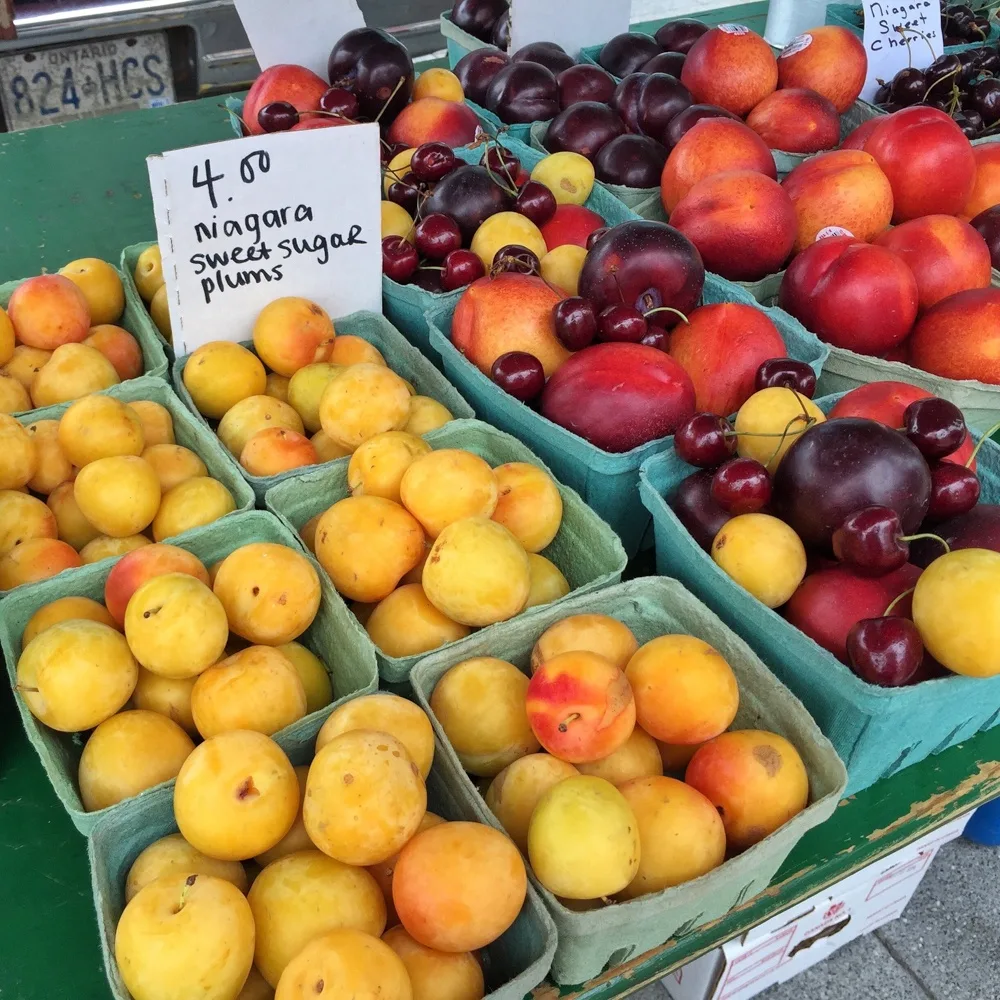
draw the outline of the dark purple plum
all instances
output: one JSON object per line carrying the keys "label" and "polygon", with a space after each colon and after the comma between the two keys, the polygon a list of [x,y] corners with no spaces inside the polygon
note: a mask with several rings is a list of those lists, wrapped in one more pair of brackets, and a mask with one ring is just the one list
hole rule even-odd
{"label": "dark purple plum", "polygon": [[669,22],[661,27],[655,34],[655,39],[662,49],[667,52],[688,53],[698,39],[709,30],[709,25],[693,19],[680,18]]}
{"label": "dark purple plum", "polygon": [[534,42],[521,48],[512,55],[513,62],[533,62],[546,66],[555,76],[575,65],[575,61],[557,42]]}
{"label": "dark purple plum", "polygon": [[731,517],[712,497],[712,485],[714,477],[714,470],[704,469],[696,472],[684,479],[679,485],[670,501],[670,505],[677,517],[699,545],[706,551],[710,551],[715,537]]}
{"label": "dark purple plum", "polygon": [[606,105],[595,102],[583,102],[572,106],[561,112],[551,121],[542,143],[549,152],[575,152],[593,160],[603,147],[612,140],[627,133],[626,126],[618,114]]}
{"label": "dark purple plum", "polygon": [[[945,540],[953,550],[972,548],[981,548],[1000,553],[1000,505],[988,504],[979,504],[971,510],[934,526],[933,532]],[[943,553],[940,543],[932,539],[922,539],[911,543],[911,561],[924,568]]]}
{"label": "dark purple plum", "polygon": [[984,211],[971,220],[971,224],[984,238],[989,248],[993,267],[1000,268],[1000,204]]}
{"label": "dark purple plum", "polygon": [[591,301],[598,315],[609,306],[622,304],[636,308],[652,325],[670,329],[680,320],[676,314],[667,310],[655,312],[665,306],[687,315],[699,304],[705,280],[705,271],[702,259],[692,243],[676,229],[663,223],[647,221],[631,221],[612,227],[587,255],[579,278],[579,295]]}
{"label": "dark purple plum", "polygon": [[667,73],[679,79],[686,60],[686,55],[676,52],[664,52],[655,56],[640,68],[640,72],[649,73]]}
{"label": "dark purple plum", "polygon": [[669,123],[664,139],[664,144],[671,150],[689,130],[699,121],[705,118],[727,118],[733,120],[740,120],[737,116],[722,108],[713,105],[699,104],[694,104],[678,113]]}
{"label": "dark purple plum", "polygon": [[451,21],[458,27],[485,42],[491,42],[493,34],[500,19],[509,12],[508,0],[455,0],[450,16]]}
{"label": "dark purple plum", "polygon": [[618,85],[612,97],[611,106],[625,123],[629,131],[637,134],[641,132],[639,121],[638,101],[642,86],[647,77],[645,73],[636,72],[623,79]]}
{"label": "dark purple plum", "polygon": [[423,207],[424,215],[439,213],[450,216],[457,222],[465,244],[469,244],[479,227],[488,218],[511,207],[511,198],[494,181],[483,166],[465,165],[452,172],[436,185]]}
{"label": "dark purple plum", "polygon": [[920,450],[901,433],[876,421],[859,418],[839,418],[815,426],[803,433],[787,452],[775,473],[773,506],[776,514],[790,525],[806,545],[829,550],[834,531],[853,513],[864,508],[877,506],[890,508],[898,513],[904,534],[911,534],[919,528],[929,509],[931,482],[930,470]]}
{"label": "dark purple plum", "polygon": [[366,27],[353,30],[344,35],[333,48],[328,59],[328,73],[331,86],[347,90],[357,95],[360,116],[373,121],[381,115],[380,121],[383,126],[390,124],[411,99],[414,85],[414,68],[412,60],[405,46],[384,29]]}
{"label": "dark purple plum", "polygon": [[467,99],[479,105],[484,105],[489,86],[495,76],[506,66],[510,64],[510,56],[494,47],[485,47],[473,51],[464,56],[455,67],[454,71],[462,85],[464,93]]}
{"label": "dark purple plum", "polygon": [[658,140],[662,140],[671,121],[682,111],[692,106],[693,100],[691,94],[683,84],[673,76],[663,73],[655,73],[647,76],[639,88],[637,104],[638,124],[642,133]]}
{"label": "dark purple plum", "polygon": [[639,33],[625,33],[614,37],[603,47],[598,57],[598,63],[615,76],[623,78],[637,71],[654,56],[663,50],[652,36]]}
{"label": "dark purple plum", "polygon": [[485,107],[507,124],[529,123],[554,118],[560,109],[558,84],[554,75],[547,67],[531,62],[513,62],[496,73],[485,96]]}
{"label": "dark purple plum", "polygon": [[511,16],[509,11],[499,19],[492,35],[492,44],[503,51],[508,51],[510,46],[511,36]]}
{"label": "dark purple plum", "polygon": [[572,67],[559,74],[557,81],[559,86],[561,106],[564,110],[574,104],[586,102],[609,103],[617,85],[613,77],[600,67],[588,64],[581,64]]}
{"label": "dark purple plum", "polygon": [[594,161],[597,179],[603,182],[633,188],[658,188],[667,156],[667,149],[649,136],[623,135],[606,144],[598,154]]}

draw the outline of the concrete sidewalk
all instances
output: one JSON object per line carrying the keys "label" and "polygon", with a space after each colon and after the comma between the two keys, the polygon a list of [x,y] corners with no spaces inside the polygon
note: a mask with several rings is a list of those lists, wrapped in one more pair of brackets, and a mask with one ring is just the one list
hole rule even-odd
{"label": "concrete sidewalk", "polygon": [[[961,839],[943,847],[901,919],[840,949],[830,959],[759,995],[759,1000],[997,1000],[1000,996],[1000,907],[997,900],[1000,881],[1000,848],[983,848]],[[633,995],[639,1000],[669,1000],[665,989],[657,983]]]}

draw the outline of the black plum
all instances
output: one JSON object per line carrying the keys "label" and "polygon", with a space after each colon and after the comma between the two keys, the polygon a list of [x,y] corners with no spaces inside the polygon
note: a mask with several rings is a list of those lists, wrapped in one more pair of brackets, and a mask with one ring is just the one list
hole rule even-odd
{"label": "black plum", "polygon": [[510,208],[511,198],[494,181],[484,166],[464,165],[453,171],[437,184],[423,206],[425,214],[439,213],[451,216],[457,223],[465,243],[470,243],[477,230],[487,218]]}
{"label": "black plum", "polygon": [[633,188],[649,188],[659,186],[662,173],[668,155],[665,147],[654,139],[647,136],[631,135],[622,135],[603,146],[594,160],[597,179],[603,182]]}
{"label": "black plum", "polygon": [[575,61],[559,44],[545,41],[532,43],[523,47],[513,54],[512,58],[514,62],[534,62],[545,66],[556,75],[575,65]]}
{"label": "black plum", "polygon": [[495,76],[511,61],[509,55],[492,46],[474,50],[462,58],[455,67],[454,71],[460,82],[467,99],[481,106],[485,104],[486,96],[490,84]]}
{"label": "black plum", "polygon": [[555,75],[546,66],[531,62],[513,62],[503,68],[493,77],[485,96],[485,107],[494,113],[506,124],[529,123],[553,118],[560,111],[559,88]]}
{"label": "black plum", "polygon": [[618,115],[607,105],[595,102],[583,102],[570,107],[553,118],[544,137],[545,148],[552,153],[567,151],[575,152],[593,160],[605,145],[615,138],[626,134],[626,125]]}
{"label": "black plum", "polygon": [[625,33],[614,37],[603,47],[598,57],[598,63],[615,76],[622,78],[637,71],[647,62],[662,51],[660,44],[651,36],[639,33]]}

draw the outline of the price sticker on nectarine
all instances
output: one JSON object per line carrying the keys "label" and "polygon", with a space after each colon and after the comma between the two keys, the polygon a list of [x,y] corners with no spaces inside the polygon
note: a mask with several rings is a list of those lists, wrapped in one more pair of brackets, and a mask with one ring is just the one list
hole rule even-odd
{"label": "price sticker on nectarine", "polygon": [[511,0],[511,51],[515,52],[527,44],[545,41],[558,43],[574,58],[578,57],[581,49],[603,43],[617,35],[629,31],[631,0],[576,0],[569,4],[564,0]]}
{"label": "price sticker on nectarine", "polygon": [[868,73],[861,97],[870,103],[882,81],[890,82],[898,71],[908,66],[924,69],[943,53],[943,38],[940,3],[936,0],[910,0],[906,2],[881,2],[866,0],[863,4],[864,18],[864,44],[868,60]]}
{"label": "price sticker on nectarine", "polygon": [[321,305],[334,318],[362,309],[381,312],[380,133],[376,124],[360,124],[242,138],[162,153],[147,159],[176,353],[181,356],[212,340],[242,341],[251,339],[253,323],[263,307],[279,297],[302,296]]}

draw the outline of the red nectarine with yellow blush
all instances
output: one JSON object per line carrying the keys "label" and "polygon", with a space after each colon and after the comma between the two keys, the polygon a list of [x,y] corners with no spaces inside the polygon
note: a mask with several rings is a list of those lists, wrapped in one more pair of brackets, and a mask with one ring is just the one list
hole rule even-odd
{"label": "red nectarine with yellow blush", "polygon": [[288,102],[299,111],[310,111],[318,109],[320,99],[329,87],[327,81],[305,67],[292,64],[277,64],[269,67],[260,73],[245,98],[242,115],[247,131],[250,135],[261,135],[264,131],[258,121],[258,113],[265,105],[278,101]]}
{"label": "red nectarine with yellow blush", "polygon": [[87,301],[80,289],[69,279],[59,274],[32,277],[15,287],[7,306],[7,314],[14,328],[18,342],[27,346],[51,351],[62,345],[82,342],[89,335],[91,319]]}
{"label": "red nectarine with yellow blush", "polygon": [[931,309],[918,321],[911,338],[912,359],[914,366],[947,378],[975,380],[991,384],[1000,384],[1000,290],[991,287],[963,292],[942,301]]}
{"label": "red nectarine with yellow blush", "polygon": [[771,48],[763,38],[743,25],[723,24],[702,35],[688,53],[681,74],[681,81],[691,93],[696,103],[716,105],[743,117],[778,87],[778,65]]}
{"label": "red nectarine with yellow blush", "polygon": [[807,154],[835,148],[840,142],[840,120],[836,108],[829,100],[812,90],[795,88],[777,90],[767,97],[747,115],[746,123],[763,138],[770,148],[793,153]]}
{"label": "red nectarine with yellow blush", "polygon": [[973,188],[961,212],[957,213],[961,219],[968,221],[974,218],[982,212],[1000,203],[1000,144],[991,142],[972,147],[976,170]]}
{"label": "red nectarine with yellow blush", "polygon": [[468,105],[434,96],[429,96],[414,101],[403,109],[390,127],[387,138],[390,143],[400,143],[412,148],[433,141],[443,142],[452,147],[464,146],[474,141],[480,121]]}
{"label": "red nectarine with yellow blush", "polygon": [[832,102],[839,114],[846,112],[860,95],[867,75],[867,55],[861,40],[850,30],[836,26],[824,26],[811,29],[789,42],[778,56],[779,87],[784,88],[808,88],[821,94]]}

